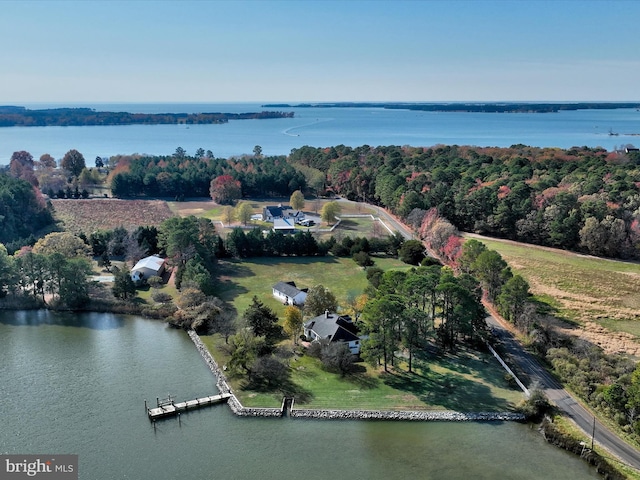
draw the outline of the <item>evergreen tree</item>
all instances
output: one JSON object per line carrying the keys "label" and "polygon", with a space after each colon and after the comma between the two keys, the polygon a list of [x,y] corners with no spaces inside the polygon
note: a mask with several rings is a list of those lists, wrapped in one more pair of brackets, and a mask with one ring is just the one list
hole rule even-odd
{"label": "evergreen tree", "polygon": [[134,297],[136,294],[136,287],[131,277],[131,272],[127,269],[121,269],[116,272],[114,276],[114,284],[112,288],[113,295],[117,298],[126,299]]}
{"label": "evergreen tree", "polygon": [[272,344],[280,334],[281,330],[278,324],[278,318],[274,312],[269,307],[265,305],[254,296],[251,304],[244,312],[243,317],[248,327],[250,327],[253,333],[257,337],[264,336],[268,343]]}

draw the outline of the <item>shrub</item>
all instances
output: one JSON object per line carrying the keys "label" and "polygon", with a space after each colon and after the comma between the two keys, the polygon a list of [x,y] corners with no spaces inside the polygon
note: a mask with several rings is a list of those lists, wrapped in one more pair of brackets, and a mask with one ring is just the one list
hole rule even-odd
{"label": "shrub", "polygon": [[163,285],[163,281],[161,277],[155,275],[150,277],[147,280],[148,285],[152,288],[157,289],[162,287]]}
{"label": "shrub", "polygon": [[151,295],[151,297],[155,302],[160,303],[168,303],[172,301],[172,296],[167,293],[159,291],[154,291]]}

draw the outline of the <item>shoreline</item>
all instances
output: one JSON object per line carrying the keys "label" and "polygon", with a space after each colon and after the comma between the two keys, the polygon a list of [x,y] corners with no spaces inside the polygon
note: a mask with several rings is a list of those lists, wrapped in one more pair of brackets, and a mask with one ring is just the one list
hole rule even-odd
{"label": "shoreline", "polygon": [[[520,413],[506,412],[467,412],[445,411],[365,410],[315,409],[294,409],[295,399],[292,399],[288,417],[296,419],[349,420],[380,420],[403,421],[442,421],[453,422],[476,421],[526,421],[526,416]],[[221,393],[230,393],[231,395],[227,403],[235,415],[249,417],[284,417],[287,412],[285,405],[288,399],[284,398],[282,408],[244,407],[231,389],[222,370],[218,366],[215,360],[196,332],[188,329],[187,333],[216,379],[216,386]]]}

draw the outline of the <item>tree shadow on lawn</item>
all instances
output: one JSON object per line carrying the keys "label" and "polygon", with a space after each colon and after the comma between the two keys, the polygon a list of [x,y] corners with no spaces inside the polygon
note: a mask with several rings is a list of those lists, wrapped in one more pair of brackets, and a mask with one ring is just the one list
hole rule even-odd
{"label": "tree shadow on lawn", "polygon": [[415,356],[418,367],[424,372],[429,369],[429,364],[435,364],[448,370],[454,371],[463,375],[469,375],[484,381],[484,382],[501,388],[517,390],[511,382],[505,378],[503,374],[506,374],[491,353],[487,350],[477,350],[463,346],[455,353],[439,354],[441,353],[428,354],[424,352],[418,352]]}
{"label": "tree shadow on lawn", "polygon": [[366,372],[366,368],[356,365],[351,373],[347,374],[344,378],[348,381],[357,385],[360,389],[367,390],[371,390],[377,388],[380,384],[380,379],[367,374]]}
{"label": "tree shadow on lawn", "polygon": [[338,228],[348,231],[357,231],[358,229],[358,224],[351,220],[343,219],[340,223]]}
{"label": "tree shadow on lawn", "polygon": [[281,381],[277,386],[271,386],[260,384],[256,384],[248,380],[243,381],[240,386],[243,391],[248,392],[250,391],[265,394],[270,394],[286,396],[295,398],[296,402],[307,403],[311,401],[314,397],[313,393],[301,386],[296,384],[289,379]]}
{"label": "tree shadow on lawn", "polygon": [[407,372],[395,371],[386,375],[383,380],[385,384],[397,390],[411,393],[428,405],[439,406],[448,410],[461,411],[503,411],[512,410],[514,405],[504,399],[498,398],[493,396],[489,387],[454,374],[443,374],[430,371],[426,375],[417,373],[411,374]]}
{"label": "tree shadow on lawn", "polygon": [[227,259],[223,261],[219,261],[216,267],[216,271],[218,278],[226,279],[226,277],[237,278],[243,278],[248,277],[255,276],[255,273],[249,267],[245,266],[241,260],[231,259]]}

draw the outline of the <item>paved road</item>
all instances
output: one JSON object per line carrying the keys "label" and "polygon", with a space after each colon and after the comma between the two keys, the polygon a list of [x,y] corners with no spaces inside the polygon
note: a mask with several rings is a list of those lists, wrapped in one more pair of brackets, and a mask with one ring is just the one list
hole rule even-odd
{"label": "paved road", "polygon": [[[487,317],[487,323],[492,327],[495,334],[501,341],[504,349],[525,373],[529,378],[528,389],[536,384],[543,388],[548,398],[583,430],[585,434],[585,442],[590,445],[594,424],[594,416],[571,396],[539,363],[535,358],[523,349],[507,328],[493,316]],[[640,470],[640,452],[626,443],[597,420],[595,420],[595,441],[623,463]]]}
{"label": "paved road", "polygon": [[[548,398],[583,430],[585,434],[585,442],[590,444],[595,420],[595,430],[594,441],[604,448],[623,463],[636,469],[640,470],[640,452],[625,442],[601,423],[585,408],[572,397],[539,363],[534,357],[524,350],[505,325],[493,316],[489,316],[487,322],[502,342],[503,347],[520,368],[529,378],[529,388],[537,385],[543,388]],[[363,204],[376,210],[378,216],[398,231],[407,239],[413,239],[413,234],[410,229],[383,209],[370,204]],[[339,201],[349,202],[346,198]]]}

